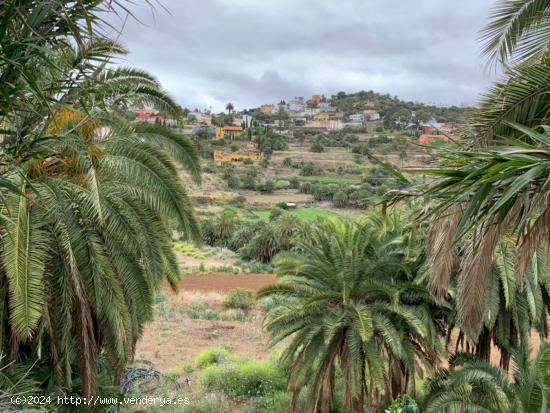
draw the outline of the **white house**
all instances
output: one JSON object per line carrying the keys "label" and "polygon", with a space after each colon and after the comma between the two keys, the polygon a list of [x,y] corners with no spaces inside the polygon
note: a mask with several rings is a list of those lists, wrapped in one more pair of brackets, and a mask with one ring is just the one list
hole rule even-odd
{"label": "white house", "polygon": [[353,123],[360,123],[362,124],[364,122],[365,118],[363,114],[357,113],[359,114],[353,114],[349,116],[350,121]]}

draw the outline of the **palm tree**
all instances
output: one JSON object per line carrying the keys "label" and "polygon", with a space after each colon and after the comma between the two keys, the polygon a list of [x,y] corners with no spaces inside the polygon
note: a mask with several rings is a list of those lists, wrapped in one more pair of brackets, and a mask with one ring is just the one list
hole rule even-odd
{"label": "palm tree", "polygon": [[[541,338],[548,336],[547,319],[550,309],[550,273],[546,264],[544,251],[541,247],[535,252],[533,261],[525,273],[525,282],[522,289],[517,289],[515,274],[517,255],[513,236],[509,235],[498,242],[495,252],[495,261],[489,275],[489,281],[484,296],[485,301],[481,332],[473,344],[465,340],[465,332],[460,330],[454,351],[458,351],[459,347],[488,362],[491,358],[491,351],[493,346],[499,350],[500,356],[500,367],[508,372],[510,366],[510,357],[512,349],[529,345],[532,334],[536,331]],[[454,278],[451,283],[451,294],[447,295],[450,305],[455,306],[453,298],[464,287],[459,279]],[[452,330],[462,325],[451,317],[449,321],[447,342],[449,346]]]}
{"label": "palm tree", "polygon": [[[440,201],[434,209],[429,248],[432,273],[431,290],[440,297],[447,291],[451,276],[458,262],[462,288],[458,292],[458,308],[460,321],[472,340],[476,339],[482,327],[486,290],[497,244],[508,231],[514,232],[519,251],[517,263],[517,283],[520,288],[524,283],[524,276],[536,250],[550,239],[550,212],[547,179],[550,169],[550,130],[548,126],[550,59],[548,52],[548,43],[550,2],[537,0],[519,1],[500,1],[492,16],[492,20],[481,34],[486,43],[485,54],[506,64],[512,59],[516,66],[506,66],[504,79],[495,85],[483,98],[479,110],[472,115],[471,122],[480,139],[474,138],[475,149],[453,150],[441,154],[447,160],[443,167],[435,169],[433,173],[441,178],[426,192]],[[461,260],[455,255],[454,247],[458,247]]]}
{"label": "palm tree", "polygon": [[[431,300],[425,289],[409,281],[401,281],[406,272],[403,267],[415,267],[402,249],[403,245],[395,232],[399,227],[398,221],[373,221],[352,223],[344,220],[332,220],[309,229],[307,241],[295,241],[298,253],[279,254],[274,261],[280,280],[275,286],[265,288],[258,293],[259,297],[274,296],[283,298],[284,304],[271,310],[266,317],[266,327],[270,333],[272,345],[289,337],[290,343],[282,356],[282,362],[290,364],[289,388],[294,392],[294,402],[311,375],[306,412],[329,412],[334,389],[336,367],[342,370],[345,409],[362,413],[367,395],[372,403],[380,387],[388,388],[386,396],[390,398],[405,389],[415,373],[417,360],[433,362],[436,357],[436,333],[429,307]],[[383,366],[388,359],[387,374]],[[389,230],[383,231],[383,225],[388,225]]]}
{"label": "palm tree", "polygon": [[232,103],[230,102],[228,102],[225,107],[226,111],[227,109],[228,114],[230,114],[234,111],[234,107]]}
{"label": "palm tree", "polygon": [[484,42],[484,54],[494,61],[505,63],[510,60],[519,61],[537,58],[549,51],[550,43],[550,31],[548,30],[550,23],[548,19],[550,4],[547,0],[509,0],[498,2],[490,14],[491,21],[484,29],[481,34],[481,38]]}
{"label": "palm tree", "polygon": [[[33,112],[28,113],[8,107],[4,123],[16,145],[4,145],[2,155],[10,164],[2,170],[2,179],[13,191],[2,191],[0,209],[8,219],[1,230],[0,311],[0,353],[9,354],[14,361],[40,360],[58,386],[71,389],[77,381],[85,398],[97,393],[99,360],[105,356],[116,380],[132,357],[144,324],[152,315],[152,297],[165,276],[174,288],[178,282],[178,266],[172,251],[168,229],[174,226],[190,238],[198,238],[199,232],[192,208],[177,174],[176,165],[181,165],[199,182],[200,168],[197,152],[188,139],[166,128],[128,123],[116,115],[116,109],[131,104],[149,103],[168,111],[177,111],[177,107],[155,79],[146,73],[132,69],[109,69],[105,64],[113,53],[124,51],[108,39],[95,38],[90,44],[82,37],[77,50],[67,38],[49,58],[54,64],[42,70],[34,68],[33,79],[46,103],[34,98]],[[60,2],[44,2],[45,7],[52,7]],[[102,126],[107,128],[104,135],[96,133]],[[98,9],[90,9],[90,16]]]}
{"label": "palm tree", "polygon": [[428,380],[426,387],[427,393],[424,403],[424,412],[429,413],[457,413],[462,412],[473,413],[477,412],[498,413],[540,413],[547,412],[550,399],[550,344],[542,343],[534,359],[530,359],[530,347],[524,347],[518,351],[514,351],[514,374],[511,378],[501,370],[468,354],[460,353],[455,354],[450,360],[450,369],[441,369],[433,378]]}

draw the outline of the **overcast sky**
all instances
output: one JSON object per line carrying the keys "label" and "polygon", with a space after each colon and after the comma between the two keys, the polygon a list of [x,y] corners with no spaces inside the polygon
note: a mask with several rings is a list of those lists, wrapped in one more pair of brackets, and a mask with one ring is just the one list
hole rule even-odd
{"label": "overcast sky", "polygon": [[[181,105],[191,108],[223,110],[229,100],[239,110],[294,97],[315,94],[331,95],[339,91],[353,92],[367,90],[396,95],[403,99],[442,104],[473,104],[494,76],[485,69],[479,53],[478,32],[486,21],[493,0],[172,0],[160,0],[168,12],[157,6],[154,14],[149,6],[139,1],[131,8],[141,22],[131,19],[126,22],[120,39],[132,52],[123,63],[148,70],[156,76]],[[123,26],[120,19],[114,25]]]}

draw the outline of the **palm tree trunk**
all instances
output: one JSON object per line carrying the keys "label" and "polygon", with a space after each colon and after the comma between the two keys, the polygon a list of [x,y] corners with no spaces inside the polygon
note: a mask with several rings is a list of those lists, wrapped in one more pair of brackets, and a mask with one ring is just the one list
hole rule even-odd
{"label": "palm tree trunk", "polygon": [[483,327],[480,335],[479,335],[477,343],[475,349],[475,355],[483,360],[490,361],[491,349],[491,332],[487,327]]}
{"label": "palm tree trunk", "polygon": [[361,363],[361,375],[360,392],[358,396],[352,398],[352,409],[353,413],[364,413],[364,406],[366,390],[366,386],[365,379],[366,375],[365,362],[366,357],[362,348],[360,351],[360,358],[359,362]]}

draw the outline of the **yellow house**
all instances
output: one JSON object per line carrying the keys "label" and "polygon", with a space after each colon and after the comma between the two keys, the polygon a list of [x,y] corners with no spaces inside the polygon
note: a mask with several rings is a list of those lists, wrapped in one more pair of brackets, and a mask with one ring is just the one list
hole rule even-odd
{"label": "yellow house", "polygon": [[260,110],[261,113],[268,114],[272,114],[275,110],[275,105],[261,105]]}
{"label": "yellow house", "polygon": [[255,150],[249,150],[241,152],[226,152],[219,150],[215,150],[213,155],[215,163],[219,165],[230,162],[238,162],[242,161],[246,159],[255,160],[260,160],[261,156],[260,152]]}
{"label": "yellow house", "polygon": [[239,138],[243,130],[241,126],[235,126],[227,125],[225,126],[216,128],[216,139],[221,140],[221,139],[225,139],[234,140]]}
{"label": "yellow house", "polygon": [[315,115],[314,115],[313,119],[316,121],[327,121],[330,119],[330,115],[327,113],[319,113]]}

